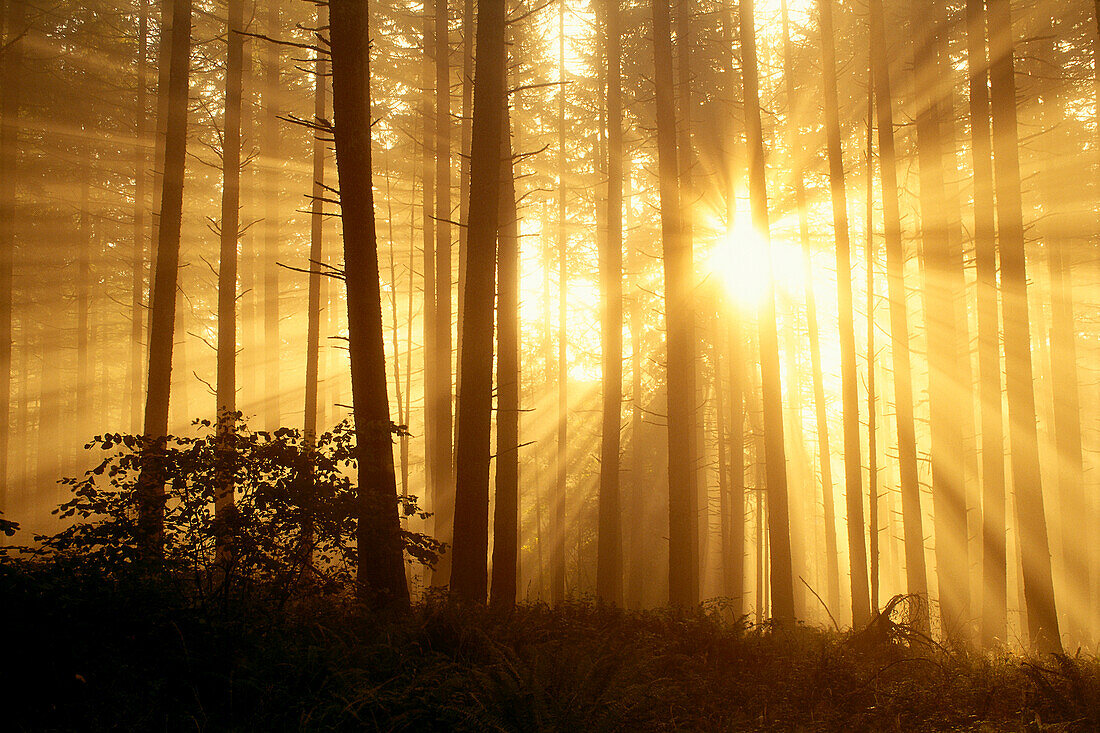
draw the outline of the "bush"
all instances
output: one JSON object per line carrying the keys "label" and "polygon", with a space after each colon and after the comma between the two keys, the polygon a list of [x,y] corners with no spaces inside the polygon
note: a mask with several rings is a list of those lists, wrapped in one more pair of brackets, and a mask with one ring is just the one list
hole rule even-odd
{"label": "bush", "polygon": [[[54,535],[36,535],[36,548],[19,548],[23,555],[76,570],[87,569],[116,578],[153,573],[163,580],[177,581],[194,601],[262,600],[282,603],[297,592],[332,594],[350,589],[356,564],[355,534],[358,494],[355,480],[354,433],[348,420],[319,436],[311,446],[297,429],[282,428],[272,433],[250,430],[237,412],[233,417],[235,431],[219,439],[210,420],[195,421],[200,433],[195,437],[169,436],[164,450],[165,490],[163,555],[151,560],[142,557],[139,540],[137,487],[141,466],[142,436],[116,433],[97,436],[85,449],[103,451],[100,462],[82,476],[62,479],[73,495],[53,513],[73,523]],[[424,534],[402,530],[408,561],[433,565],[444,546]],[[228,452],[234,488],[233,508],[219,517],[214,514],[214,499],[224,485],[222,451]],[[399,500],[402,514],[426,517],[412,496]]]}

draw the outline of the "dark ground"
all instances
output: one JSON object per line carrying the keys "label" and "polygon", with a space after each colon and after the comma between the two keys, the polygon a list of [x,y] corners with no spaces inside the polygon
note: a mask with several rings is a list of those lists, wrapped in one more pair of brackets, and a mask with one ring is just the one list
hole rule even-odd
{"label": "dark ground", "polygon": [[721,607],[695,613],[625,612],[578,602],[554,609],[529,605],[504,614],[431,602],[403,613],[369,611],[332,598],[275,605],[186,601],[165,585],[109,579],[87,573],[0,565],[1,695],[5,697],[2,728],[9,730],[273,730],[530,731],[767,730],[828,731],[1100,731],[1100,663],[1090,657],[969,656],[913,639],[905,627],[885,626],[858,636],[808,629],[747,628],[743,623],[722,620]]}

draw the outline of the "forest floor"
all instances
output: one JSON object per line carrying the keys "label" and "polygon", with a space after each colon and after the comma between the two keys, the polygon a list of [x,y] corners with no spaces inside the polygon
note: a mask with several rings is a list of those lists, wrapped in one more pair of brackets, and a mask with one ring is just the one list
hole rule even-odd
{"label": "forest floor", "polygon": [[917,641],[902,628],[880,628],[881,634],[846,634],[805,627],[759,627],[726,618],[720,605],[689,613],[665,611],[629,612],[577,601],[555,608],[528,604],[506,613],[427,602],[402,613],[379,613],[331,598],[276,604],[183,603],[163,586],[0,565],[0,659],[0,696],[5,730],[127,730],[688,731],[794,730],[799,731],[1100,731],[1100,661],[1083,655],[1036,658],[968,654]]}

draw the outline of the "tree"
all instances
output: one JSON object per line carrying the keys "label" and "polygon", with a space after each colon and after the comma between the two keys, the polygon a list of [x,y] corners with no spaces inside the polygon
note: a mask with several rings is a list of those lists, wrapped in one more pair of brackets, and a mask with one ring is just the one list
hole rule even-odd
{"label": "tree", "polygon": [[493,313],[496,267],[496,242],[499,211],[501,130],[504,105],[505,7],[503,0],[482,0],[478,5],[471,158],[470,193],[464,309],[462,315],[462,347],[457,415],[455,519],[450,592],[457,598],[484,604],[487,590],[488,498],[490,423],[492,393]]}
{"label": "tree", "polygon": [[692,518],[695,462],[692,452],[694,423],[695,367],[694,361],[693,310],[691,304],[692,265],[690,250],[683,240],[672,68],[672,47],[668,0],[652,0],[660,207],[666,330],[667,411],[668,417],[669,605],[692,608],[698,601],[692,545],[695,541]]}
{"label": "tree", "polygon": [[999,325],[992,145],[990,137],[989,78],[986,48],[986,18],[983,0],[968,0],[966,5],[969,96],[974,177],[974,222],[975,260],[978,284],[977,304],[979,391],[981,421],[982,505],[983,527],[982,556],[983,595],[981,638],[986,649],[1007,638],[1007,571],[1006,567],[1005,486]]}
{"label": "tree", "polygon": [[[914,423],[908,318],[904,277],[904,252],[902,240],[897,161],[895,149],[890,75],[885,35],[882,0],[870,0],[870,35],[875,111],[877,123],[887,265],[887,282],[890,319],[890,332],[904,538],[907,591],[920,598],[927,598],[927,577],[924,553],[924,536],[917,468],[916,440]],[[917,619],[919,626],[927,628],[927,619],[923,617]]]}
{"label": "tree", "polygon": [[[860,627],[870,621],[870,606],[866,547],[864,537],[862,476],[859,425],[858,391],[853,314],[853,300],[851,278],[851,250],[837,94],[837,67],[832,12],[832,0],[819,0],[822,46],[825,119],[837,273],[837,298],[839,319],[844,438],[845,492],[847,516],[853,626]],[[829,456],[822,456],[823,464]]]}
{"label": "tree", "polygon": [[623,605],[622,534],[620,512],[620,442],[622,387],[622,208],[623,202],[621,48],[619,0],[606,0],[608,157],[607,232],[600,254],[601,300],[601,376],[602,412],[597,571],[597,596],[608,604]]}
{"label": "tree", "polygon": [[408,601],[397,501],[382,329],[381,297],[371,169],[371,109],[368,24],[369,13],[366,0],[330,0],[330,24],[334,127],[343,232],[352,392],[360,493],[357,533],[359,594],[370,601],[405,605]]}
{"label": "tree", "polygon": [[1021,198],[1014,69],[1012,24],[1009,0],[990,0],[987,6],[990,41],[991,74],[990,81],[993,144],[1003,297],[1004,341],[1012,471],[1023,560],[1023,582],[1030,643],[1040,652],[1060,651],[1061,646],[1054,594],[1039,461],[1030,343],[1030,331],[1027,296],[1024,229]]}
{"label": "tree", "polygon": [[494,538],[492,565],[491,605],[498,608],[509,608],[514,606],[517,588],[519,501],[520,336],[519,329],[519,240],[509,113],[505,99],[501,141],[501,181],[498,237],[497,306],[497,421]]}
{"label": "tree", "polygon": [[4,5],[3,27],[6,32],[3,40],[5,47],[0,54],[0,150],[0,512],[6,508],[9,492],[9,478],[8,455],[9,449],[12,361],[12,293],[15,234],[15,173],[18,165],[17,146],[17,121],[21,94],[22,36],[26,32],[25,7],[22,2],[9,2]]}
{"label": "tree", "polygon": [[243,61],[243,0],[230,0],[228,10],[227,44],[228,48],[225,81],[226,98],[223,131],[222,161],[223,179],[221,206],[219,277],[218,279],[216,429],[220,475],[223,481],[215,502],[216,516],[227,519],[234,505],[234,460],[233,435],[236,417],[236,349],[237,249],[239,237],[241,148],[241,117]]}
{"label": "tree", "polygon": [[173,348],[185,164],[191,28],[191,0],[171,0],[172,21],[169,27],[162,22],[162,33],[169,36],[169,68],[165,119],[164,172],[162,177],[160,216],[157,234],[156,262],[151,304],[147,391],[144,419],[142,465],[138,486],[140,540],[144,554],[151,559],[159,556],[163,541],[164,481],[163,456],[167,434]]}
{"label": "tree", "polygon": [[[775,309],[774,276],[769,258],[767,276],[768,280],[757,317],[759,329],[764,429],[768,530],[770,546],[770,588],[772,596],[772,617],[781,622],[791,622],[795,618],[787,478],[783,426],[778,339]],[[758,71],[752,0],[741,0],[739,14],[742,48],[742,70],[745,95],[750,198],[753,226],[770,247],[770,233],[758,83]]]}

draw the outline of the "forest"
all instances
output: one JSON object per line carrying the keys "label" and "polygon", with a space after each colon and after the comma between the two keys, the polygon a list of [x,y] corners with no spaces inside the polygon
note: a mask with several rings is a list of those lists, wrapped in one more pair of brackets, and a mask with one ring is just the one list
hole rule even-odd
{"label": "forest", "polygon": [[[366,727],[370,729],[924,729],[988,720],[1067,731],[1100,726],[1100,0],[0,0],[0,599],[5,627],[28,624],[42,634],[79,610],[87,619],[47,645],[58,655],[51,672],[71,688],[77,655],[119,659],[102,680],[140,682],[141,650],[171,655],[170,626],[204,650],[194,657],[238,670],[242,644],[264,657],[239,709],[195,681],[193,700],[163,691],[164,719],[73,700],[15,721],[26,727]],[[270,696],[301,684],[272,671],[308,649],[334,655],[325,670],[358,664],[357,703],[309,711],[270,710]],[[412,701],[431,685],[408,671],[444,657],[443,688],[461,684],[518,696],[494,707],[456,692],[419,719]],[[718,669],[754,664],[775,683],[767,696],[706,677]],[[823,702],[817,690],[830,658],[854,691]],[[129,619],[149,633],[126,649],[106,629]],[[736,712],[709,708],[708,694],[759,697]],[[570,684],[592,694],[589,709],[555,707]],[[637,706],[638,689],[669,701],[670,710]],[[241,619],[278,625],[284,647]],[[695,669],[664,666],[682,646]],[[529,633],[555,641],[531,658]]]}

